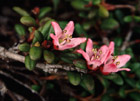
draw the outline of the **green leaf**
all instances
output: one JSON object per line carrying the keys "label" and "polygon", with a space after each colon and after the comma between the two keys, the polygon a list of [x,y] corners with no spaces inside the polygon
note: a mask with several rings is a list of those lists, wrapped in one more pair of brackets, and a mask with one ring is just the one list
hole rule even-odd
{"label": "green leaf", "polygon": [[54,11],[56,11],[60,2],[60,0],[53,0]]}
{"label": "green leaf", "polygon": [[97,5],[101,3],[101,0],[92,0],[92,4],[95,5]]}
{"label": "green leaf", "polygon": [[126,83],[132,87],[135,88],[136,82],[134,79],[130,78],[125,78]]}
{"label": "green leaf", "polygon": [[41,43],[44,39],[44,38],[41,32],[36,30],[34,33],[34,38],[32,44],[36,44],[34,43],[39,42]]}
{"label": "green leaf", "polygon": [[50,12],[52,9],[51,7],[44,7],[40,9],[40,12],[38,16],[39,19],[43,18],[46,14]]}
{"label": "green leaf", "polygon": [[27,56],[25,56],[25,67],[29,70],[33,70],[34,69],[36,65],[36,61],[30,59],[29,55]]}
{"label": "green leaf", "polygon": [[60,59],[65,62],[68,63],[72,64],[75,59],[78,59],[78,55],[73,53],[62,53]]}
{"label": "green leaf", "polygon": [[131,16],[125,16],[124,18],[124,22],[128,23],[133,21],[133,17]]}
{"label": "green leaf", "polygon": [[85,31],[79,23],[76,23],[75,26],[75,32],[76,32],[78,36],[83,36],[87,37],[87,35]]}
{"label": "green leaf", "polygon": [[30,48],[29,54],[31,59],[34,60],[39,60],[41,57],[42,53],[42,49],[40,47],[36,47],[34,46]]}
{"label": "green leaf", "polygon": [[110,74],[112,75],[104,76],[104,78],[114,81],[113,82],[118,85],[123,85],[124,82],[122,78],[119,74]]}
{"label": "green leaf", "polygon": [[54,59],[55,59],[55,55],[51,52],[47,50],[44,50],[43,54],[44,58],[44,60],[48,63],[53,63]]}
{"label": "green leaf", "polygon": [[38,92],[41,88],[39,85],[32,85],[31,87],[33,90]]}
{"label": "green leaf", "polygon": [[13,7],[13,10],[22,16],[30,16],[30,14],[23,9],[19,7],[15,7],[17,6]]}
{"label": "green leaf", "polygon": [[36,26],[36,22],[35,19],[29,16],[23,16],[22,18],[21,16],[20,22],[25,25],[28,26]]}
{"label": "green leaf", "polygon": [[115,46],[120,47],[121,46],[123,41],[121,37],[117,37],[115,39],[114,38]]}
{"label": "green leaf", "polygon": [[94,87],[95,83],[94,85],[94,80],[92,76],[88,75],[83,75],[82,78],[81,86],[87,90],[88,91],[92,92],[95,86]]}
{"label": "green leaf", "polygon": [[75,0],[71,2],[72,7],[78,10],[87,10],[90,9],[85,7],[86,3],[80,0]]}
{"label": "green leaf", "polygon": [[15,28],[14,26],[16,33],[20,36],[25,36],[26,34],[25,30],[23,26],[19,24],[15,24]]}
{"label": "green leaf", "polygon": [[135,23],[136,22],[140,22],[140,16],[134,16]]}
{"label": "green leaf", "polygon": [[18,47],[20,51],[25,52],[29,52],[30,48],[30,45],[27,43],[22,43],[24,44],[20,44],[19,47]]}
{"label": "green leaf", "polygon": [[140,89],[140,80],[138,81],[136,81],[136,88],[139,89]]}
{"label": "green leaf", "polygon": [[68,78],[71,84],[75,86],[79,85],[81,80],[81,75],[79,73],[75,72],[69,72],[67,73],[68,77]]}
{"label": "green leaf", "polygon": [[73,63],[75,66],[81,69],[87,69],[86,65],[86,61],[81,59],[77,60],[74,60]]}
{"label": "green leaf", "polygon": [[105,30],[111,30],[118,27],[119,25],[119,23],[115,20],[116,19],[111,18],[104,20],[101,24],[101,28]]}
{"label": "green leaf", "polygon": [[40,29],[42,30],[40,30],[44,37],[45,40],[50,34],[49,31],[50,33],[51,26],[51,22],[55,20],[52,19],[48,21],[47,21],[43,27]]}
{"label": "green leaf", "polygon": [[102,96],[101,101],[113,101],[113,98],[107,94],[106,94]]}
{"label": "green leaf", "polygon": [[120,97],[125,98],[126,97],[125,90],[124,88],[120,88],[119,93]]}
{"label": "green leaf", "polygon": [[104,6],[100,5],[99,8],[98,13],[99,17],[104,18],[110,17],[109,16],[109,12]]}
{"label": "green leaf", "polygon": [[133,92],[128,95],[133,99],[131,100],[130,98],[130,101],[140,101],[140,94],[137,92]]}

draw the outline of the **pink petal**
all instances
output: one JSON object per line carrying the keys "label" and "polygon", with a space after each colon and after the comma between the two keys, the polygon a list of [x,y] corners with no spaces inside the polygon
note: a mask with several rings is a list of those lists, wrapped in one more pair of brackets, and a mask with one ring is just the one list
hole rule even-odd
{"label": "pink petal", "polygon": [[58,36],[56,37],[61,36],[62,32],[62,31],[58,23],[56,22],[51,22],[52,25],[55,32],[55,35]]}
{"label": "pink petal", "polygon": [[116,65],[118,61],[120,63],[116,66],[119,68],[123,66],[130,60],[131,56],[129,55],[120,55],[120,57],[119,55],[115,61]]}
{"label": "pink petal", "polygon": [[93,47],[93,43],[91,39],[89,38],[87,42],[86,48],[86,52],[89,56],[90,58],[93,54],[93,50],[92,52]]}
{"label": "pink petal", "polygon": [[118,70],[117,66],[114,64],[108,64],[104,65],[104,66],[101,71],[104,73],[108,73],[117,72]]}
{"label": "pink petal", "polygon": [[[98,51],[100,55],[100,60],[102,64],[103,62],[107,60],[104,59],[107,59],[108,51],[108,47],[105,45],[104,45],[98,50],[100,51]],[[101,50],[101,54],[100,52]]]}
{"label": "pink petal", "polygon": [[132,71],[128,68],[118,68],[117,71],[124,71],[122,70],[128,71]]}
{"label": "pink petal", "polygon": [[72,48],[77,46],[80,45],[80,44],[85,42],[86,40],[86,38],[72,38],[69,43],[66,44],[71,45],[72,45],[74,46],[70,48]]}
{"label": "pink petal", "polygon": [[110,53],[111,55],[114,51],[114,42],[112,40],[109,45],[109,49],[111,53]]}
{"label": "pink petal", "polygon": [[82,55],[85,59],[87,61],[91,60],[90,59],[87,53],[86,53],[81,49],[80,49],[75,52],[77,52],[81,54],[82,54]]}
{"label": "pink petal", "polygon": [[73,45],[69,45],[67,44],[65,45],[59,45],[58,51],[59,50],[65,50],[70,48],[74,46]]}
{"label": "pink petal", "polygon": [[57,46],[59,45],[59,40],[55,35],[51,33],[50,36],[53,40],[53,44]]}
{"label": "pink petal", "polygon": [[72,35],[74,30],[74,22],[72,21],[70,21],[66,26],[64,30],[65,31],[66,29],[66,33],[64,34]]}
{"label": "pink petal", "polygon": [[101,61],[99,60],[93,60],[91,61],[87,61],[88,66],[89,65],[92,65],[92,70],[98,69],[96,68],[101,65]]}

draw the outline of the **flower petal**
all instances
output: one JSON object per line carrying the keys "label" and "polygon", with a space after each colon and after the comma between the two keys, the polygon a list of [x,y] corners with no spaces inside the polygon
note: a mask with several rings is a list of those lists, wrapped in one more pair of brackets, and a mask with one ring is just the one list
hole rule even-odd
{"label": "flower petal", "polygon": [[89,69],[95,70],[97,69],[97,67],[101,65],[101,61],[96,59],[94,60],[86,62],[88,63],[86,64],[91,65],[93,66]]}
{"label": "flower petal", "polygon": [[59,46],[59,39],[58,39],[56,35],[55,37],[55,35],[51,33],[50,36],[53,40],[53,44],[57,46]]}
{"label": "flower petal", "polygon": [[114,42],[112,40],[109,45],[109,49],[111,53],[110,53],[111,55],[114,51]]}
{"label": "flower petal", "polygon": [[74,22],[72,21],[70,21],[66,26],[64,30],[65,31],[67,31],[63,34],[67,35],[65,34],[72,35],[73,34],[74,28]]}
{"label": "flower petal", "polygon": [[119,63],[117,66],[119,68],[123,66],[130,60],[131,56],[129,55],[120,55],[120,57],[119,55],[115,61],[116,64]]}
{"label": "flower petal", "polygon": [[[101,63],[105,63],[103,62],[106,61],[108,53],[108,47],[105,45],[104,45],[98,50],[100,51],[98,51],[100,55],[100,59]],[[100,52],[101,52],[101,53],[100,54]]]}
{"label": "flower petal", "polygon": [[86,53],[81,49],[80,49],[75,52],[77,52],[81,54],[82,54],[86,61],[90,61],[90,59],[87,53]]}
{"label": "flower petal", "polygon": [[55,32],[55,35],[58,36],[56,37],[61,36],[62,32],[62,31],[58,23],[53,21],[54,22],[51,22],[52,25]]}
{"label": "flower petal", "polygon": [[87,42],[86,48],[86,52],[89,56],[90,58],[93,54],[93,50],[92,52],[93,47],[93,43],[91,39],[89,38]]}
{"label": "flower petal", "polygon": [[65,50],[73,47],[73,45],[69,45],[68,44],[64,45],[60,45],[58,49],[59,50]]}
{"label": "flower petal", "polygon": [[80,44],[85,42],[86,40],[86,38],[72,38],[69,43],[66,44],[68,45],[72,45],[74,46],[70,48],[72,48],[77,46],[80,45]]}
{"label": "flower petal", "polygon": [[103,71],[101,72],[107,74],[108,73],[117,72],[118,70],[117,66],[114,64],[108,64],[104,65],[104,66],[101,71]]}

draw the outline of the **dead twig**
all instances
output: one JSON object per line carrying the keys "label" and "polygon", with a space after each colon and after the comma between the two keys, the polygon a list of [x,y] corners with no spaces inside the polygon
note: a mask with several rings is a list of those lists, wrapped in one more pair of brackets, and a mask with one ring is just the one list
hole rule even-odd
{"label": "dead twig", "polygon": [[[68,71],[76,71],[84,73],[87,73],[87,70],[82,69],[74,67],[75,66],[65,65],[53,64],[49,64],[37,63],[36,67],[44,71],[45,72],[52,73],[56,73],[58,69],[60,69]],[[3,59],[7,58],[11,59],[24,63],[25,59],[25,57],[21,55],[14,53],[5,49],[4,47],[0,46],[0,57]]]}

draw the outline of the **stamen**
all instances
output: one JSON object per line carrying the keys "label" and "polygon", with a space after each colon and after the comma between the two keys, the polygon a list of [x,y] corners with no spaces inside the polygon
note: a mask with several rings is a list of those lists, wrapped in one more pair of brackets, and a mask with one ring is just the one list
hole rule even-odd
{"label": "stamen", "polygon": [[93,48],[92,51],[96,54],[97,53],[97,49],[95,48]]}
{"label": "stamen", "polygon": [[120,63],[120,61],[116,62],[116,65],[119,65]]}
{"label": "stamen", "polygon": [[119,56],[113,56],[113,60],[115,61],[118,57]]}
{"label": "stamen", "polygon": [[63,34],[67,32],[67,30],[63,30],[62,34],[63,32]]}
{"label": "stamen", "polygon": [[102,51],[100,49],[99,52],[100,56],[102,53]]}
{"label": "stamen", "polygon": [[97,54],[96,59],[99,59],[99,56]]}

